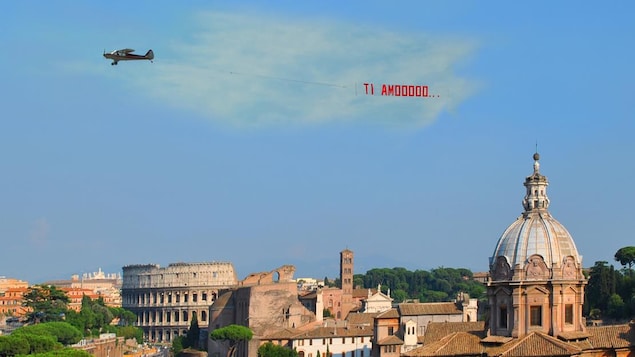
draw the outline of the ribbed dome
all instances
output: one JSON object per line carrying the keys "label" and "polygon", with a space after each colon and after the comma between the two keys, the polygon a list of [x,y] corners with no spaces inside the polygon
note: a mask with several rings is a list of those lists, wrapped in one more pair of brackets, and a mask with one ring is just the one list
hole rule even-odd
{"label": "ribbed dome", "polygon": [[[546,194],[548,183],[546,176],[541,175],[539,171],[540,166],[538,162],[539,156],[534,154],[534,173],[526,178],[524,185],[527,189],[523,202],[525,210],[521,216],[506,229],[498,241],[490,262],[490,271],[495,272],[495,278],[505,280],[511,278],[512,271],[518,268],[525,270],[529,263],[539,264],[550,271],[555,268],[560,268],[567,265],[581,266],[581,257],[578,252],[571,236],[564,226],[551,216],[548,210],[550,202]],[[536,255],[542,257],[544,264],[538,259],[531,258]],[[545,276],[554,276],[545,271]],[[502,267],[507,266],[504,270],[498,266]]]}
{"label": "ribbed dome", "polygon": [[[542,256],[547,267],[551,268],[555,262],[561,267],[567,257],[573,257],[576,263],[581,263],[581,259],[571,236],[564,226],[547,213],[536,213],[521,216],[507,228],[500,238],[494,251],[493,258],[504,256],[512,269],[518,264],[523,268],[528,261],[530,257],[535,254]],[[492,264],[494,259],[489,262]]]}

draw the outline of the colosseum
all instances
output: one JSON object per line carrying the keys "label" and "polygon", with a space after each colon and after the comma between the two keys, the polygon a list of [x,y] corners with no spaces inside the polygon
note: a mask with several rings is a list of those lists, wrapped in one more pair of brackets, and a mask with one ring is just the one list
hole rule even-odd
{"label": "colosseum", "polygon": [[157,342],[171,342],[174,337],[185,334],[190,326],[191,320],[195,315],[202,330],[207,330],[209,306],[216,300],[219,291],[236,285],[238,280],[232,263],[226,262],[206,262],[204,263],[173,263],[163,268],[156,264],[130,265],[123,267],[122,297],[122,307],[133,312],[137,315],[137,326],[143,329],[145,339]]}

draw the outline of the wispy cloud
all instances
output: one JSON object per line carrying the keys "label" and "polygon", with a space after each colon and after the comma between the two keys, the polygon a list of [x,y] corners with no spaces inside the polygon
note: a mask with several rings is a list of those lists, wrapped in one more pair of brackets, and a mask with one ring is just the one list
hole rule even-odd
{"label": "wispy cloud", "polygon": [[43,247],[47,244],[49,237],[50,230],[50,226],[46,218],[39,218],[31,224],[30,230],[28,234],[28,239],[30,243],[34,246],[38,248]]}
{"label": "wispy cloud", "polygon": [[[398,33],[382,28],[362,28],[353,24],[307,19],[285,19],[255,14],[214,12],[195,16],[197,31],[186,41],[172,41],[167,53],[157,53],[156,63],[137,80],[150,94],[176,106],[201,113],[213,120],[238,126],[317,123],[337,121],[370,121],[422,126],[433,122],[441,112],[458,105],[475,91],[475,83],[455,73],[457,64],[466,60],[475,50],[474,42],[468,39],[440,38],[424,34]],[[435,98],[389,97],[380,95],[382,83],[428,85],[430,94],[441,95]],[[365,95],[364,82],[375,84],[375,96]]]}

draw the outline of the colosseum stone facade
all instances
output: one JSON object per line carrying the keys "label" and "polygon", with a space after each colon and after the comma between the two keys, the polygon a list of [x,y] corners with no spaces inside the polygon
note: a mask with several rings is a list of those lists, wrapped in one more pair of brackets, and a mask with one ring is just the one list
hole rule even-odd
{"label": "colosseum stone facade", "polygon": [[137,315],[137,326],[143,329],[145,339],[158,342],[170,342],[174,337],[186,334],[192,319],[195,315],[201,329],[206,331],[208,324],[208,308],[216,299],[219,291],[236,285],[237,277],[232,263],[226,262],[206,262],[204,263],[173,263],[163,268],[156,264],[136,265],[123,266],[122,301],[122,307],[133,312]]}

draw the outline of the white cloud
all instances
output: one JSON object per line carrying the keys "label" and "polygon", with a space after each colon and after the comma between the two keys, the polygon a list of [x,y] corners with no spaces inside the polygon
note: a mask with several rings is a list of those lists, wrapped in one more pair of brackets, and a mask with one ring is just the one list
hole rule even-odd
{"label": "white cloud", "polygon": [[[475,91],[475,83],[455,74],[455,66],[471,55],[475,47],[470,41],[416,34],[398,33],[380,28],[362,28],[353,24],[321,21],[304,18],[300,20],[274,18],[261,15],[238,13],[205,13],[195,18],[197,31],[188,41],[171,41],[171,47],[165,48],[169,53],[156,53],[156,62],[143,70],[134,80],[152,95],[167,103],[203,114],[213,120],[238,126],[317,123],[336,121],[369,121],[422,126],[433,122],[442,111],[455,107]],[[381,83],[428,85],[432,94],[442,95],[438,98],[389,97],[379,96]],[[363,82],[375,83],[375,96],[364,95]]]}

